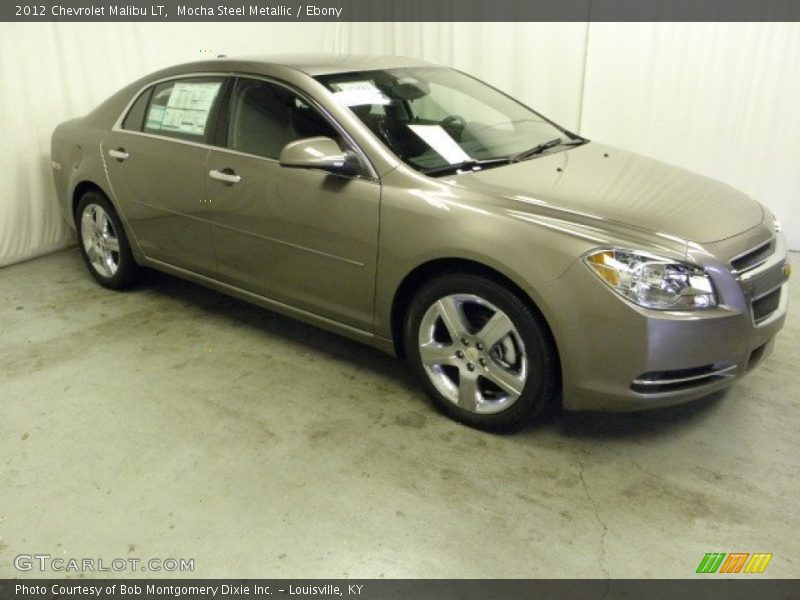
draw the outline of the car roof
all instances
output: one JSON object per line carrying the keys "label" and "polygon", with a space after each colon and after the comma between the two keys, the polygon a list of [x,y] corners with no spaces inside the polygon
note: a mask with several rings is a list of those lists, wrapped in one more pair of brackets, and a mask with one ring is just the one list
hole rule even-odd
{"label": "car roof", "polygon": [[228,57],[223,55],[214,60],[180,65],[184,70],[207,69],[211,62],[218,68],[229,68],[234,71],[241,69],[244,64],[252,70],[260,65],[265,67],[276,66],[291,68],[311,76],[348,72],[420,66],[437,66],[431,63],[418,59],[398,56],[351,54],[344,55],[330,54],[279,54],[277,55],[263,55]]}

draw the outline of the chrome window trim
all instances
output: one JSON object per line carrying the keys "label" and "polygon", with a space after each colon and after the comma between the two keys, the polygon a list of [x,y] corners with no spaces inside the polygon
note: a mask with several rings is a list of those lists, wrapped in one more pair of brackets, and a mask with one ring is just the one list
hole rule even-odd
{"label": "chrome window trim", "polygon": [[[249,79],[258,80],[280,86],[297,95],[319,111],[335,129],[339,131],[354,149],[369,171],[370,176],[361,176],[339,175],[346,177],[371,182],[379,183],[380,179],[374,166],[367,155],[346,129],[342,126],[328,110],[306,93],[287,83],[277,79],[266,76],[227,71],[225,72],[197,72],[166,77],[148,82],[133,95],[117,119],[111,130],[116,133],[135,135],[184,144],[263,160],[279,164],[278,160],[272,158],[239,151],[227,147],[193,141],[141,131],[123,129],[122,124],[130,109],[143,92],[149,88],[165,82],[183,79],[190,79],[206,77],[215,77]],[[230,113],[223,118],[230,119]]]}

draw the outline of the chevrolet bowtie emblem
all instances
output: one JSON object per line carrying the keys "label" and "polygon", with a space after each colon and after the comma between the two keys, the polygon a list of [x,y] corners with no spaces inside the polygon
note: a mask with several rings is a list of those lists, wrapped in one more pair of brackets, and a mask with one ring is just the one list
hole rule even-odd
{"label": "chevrolet bowtie emblem", "polygon": [[783,271],[783,275],[787,278],[791,275],[792,271],[792,265],[788,263],[784,263],[782,271]]}

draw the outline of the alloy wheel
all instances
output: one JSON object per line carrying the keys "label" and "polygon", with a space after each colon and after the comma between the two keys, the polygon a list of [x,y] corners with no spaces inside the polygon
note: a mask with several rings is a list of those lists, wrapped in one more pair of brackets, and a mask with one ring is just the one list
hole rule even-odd
{"label": "alloy wheel", "polygon": [[452,294],[440,298],[427,309],[421,320],[418,337],[420,356],[424,370],[437,390],[448,400],[459,407],[472,413],[489,414],[506,410],[520,398],[528,377],[528,359],[522,338],[517,328],[505,312],[483,298],[473,294]]}
{"label": "alloy wheel", "polygon": [[81,216],[81,236],[84,249],[89,262],[98,274],[106,278],[111,278],[116,274],[120,263],[120,246],[118,237],[113,224],[106,211],[97,204],[91,203],[86,205]]}

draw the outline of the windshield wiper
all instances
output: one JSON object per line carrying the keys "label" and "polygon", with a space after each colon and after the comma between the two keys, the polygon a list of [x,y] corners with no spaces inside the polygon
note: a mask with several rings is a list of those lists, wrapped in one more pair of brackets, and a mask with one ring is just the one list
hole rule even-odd
{"label": "windshield wiper", "polygon": [[518,162],[534,156],[563,143],[562,138],[559,137],[537,145],[529,149],[512,156],[509,158],[510,162]]}
{"label": "windshield wiper", "polygon": [[504,157],[481,160],[468,160],[458,163],[423,169],[420,171],[426,175],[436,175],[443,174],[465,170],[472,170],[476,168],[480,169],[494,166],[498,166],[511,163],[511,159]]}

